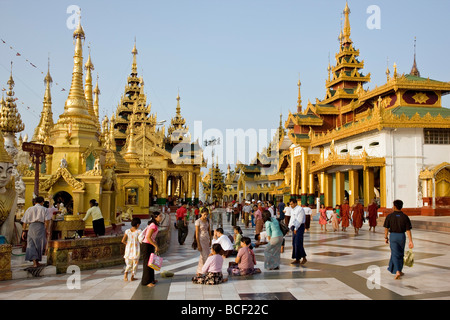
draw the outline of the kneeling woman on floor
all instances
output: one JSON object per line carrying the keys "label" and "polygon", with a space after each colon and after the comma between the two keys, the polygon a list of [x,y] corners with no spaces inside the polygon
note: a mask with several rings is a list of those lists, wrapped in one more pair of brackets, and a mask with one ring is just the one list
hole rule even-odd
{"label": "kneeling woman on floor", "polygon": [[255,268],[256,261],[254,253],[251,247],[251,239],[248,237],[242,237],[241,241],[241,245],[234,263],[227,269],[228,275],[235,275],[239,276],[256,274],[257,273],[261,273],[261,270],[259,268]]}
{"label": "kneeling woman on floor", "polygon": [[223,259],[222,255],[223,251],[220,244],[217,243],[212,245],[211,253],[203,266],[202,270],[202,274],[199,275],[192,278],[193,283],[200,284],[214,285],[219,284],[228,280],[228,279],[223,277],[222,269],[223,263]]}

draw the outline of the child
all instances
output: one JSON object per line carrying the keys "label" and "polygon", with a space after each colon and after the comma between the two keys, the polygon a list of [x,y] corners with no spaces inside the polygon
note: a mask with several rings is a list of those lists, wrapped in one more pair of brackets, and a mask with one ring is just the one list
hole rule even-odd
{"label": "child", "polygon": [[237,255],[237,250],[238,252],[241,246],[241,241],[243,232],[239,226],[235,226],[234,229],[234,238],[233,236],[234,245],[233,243],[234,250],[234,252],[235,250]]}
{"label": "child", "polygon": [[210,255],[203,266],[201,275],[192,278],[193,283],[197,284],[201,284],[214,285],[219,284],[228,280],[227,278],[223,278],[222,269],[223,264],[222,249],[221,245],[215,242],[212,246]]}
{"label": "child", "polygon": [[122,242],[126,245],[124,257],[126,265],[126,268],[124,274],[124,280],[128,282],[128,273],[131,269],[131,281],[136,280],[135,276],[137,269],[138,264],[140,255],[140,244],[138,238],[139,234],[143,231],[139,229],[141,222],[140,218],[134,217],[131,222],[131,228],[126,230],[122,240]]}
{"label": "child", "polygon": [[337,208],[333,208],[332,218],[331,220],[334,232],[338,231],[339,229],[339,218]]}

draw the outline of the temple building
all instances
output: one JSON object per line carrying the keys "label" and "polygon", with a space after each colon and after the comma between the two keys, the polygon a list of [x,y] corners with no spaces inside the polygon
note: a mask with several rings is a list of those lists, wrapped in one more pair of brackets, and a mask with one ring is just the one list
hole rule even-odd
{"label": "temple building", "polygon": [[[29,165],[22,167],[25,186],[25,207],[31,206],[34,196],[35,170],[39,171],[39,194],[55,203],[63,203],[69,215],[84,214],[90,206],[89,201],[96,198],[103,215],[108,233],[116,221],[118,211],[131,211],[133,215],[147,217],[151,206],[158,204],[165,204],[168,199],[183,197],[198,201],[200,174],[200,168],[205,165],[202,150],[197,142],[192,142],[184,119],[181,115],[180,96],[177,96],[176,116],[172,120],[168,136],[165,135],[165,127],[159,127],[164,121],[158,122],[155,114],[151,114],[151,105],[147,104],[143,79],[138,77],[136,59],[137,52],[136,43],[132,51],[133,57],[132,70],[125,87],[125,91],[114,114],[109,118],[99,119],[99,102],[100,90],[97,82],[94,87],[92,73],[94,66],[90,52],[83,66],[83,46],[85,34],[80,22],[73,34],[75,46],[71,87],[65,103],[64,111],[56,122],[53,121],[50,66],[47,74],[44,79],[45,90],[40,121],[30,142],[53,146],[53,154],[47,154],[40,168]],[[18,132],[24,129],[18,114],[13,121],[4,118],[15,113],[5,111],[3,123],[9,127],[1,128],[3,132]],[[2,108],[12,107],[8,91],[6,102],[2,100]],[[85,229],[92,230],[92,222],[90,217],[86,222]],[[83,81],[84,69],[86,73]]]}
{"label": "temple building", "polygon": [[[336,64],[328,67],[328,78],[325,83],[325,96],[323,100],[316,99],[315,103],[308,102],[304,109],[301,102],[300,81],[296,113],[289,113],[285,122],[286,136],[282,139],[284,145],[279,151],[279,165],[277,174],[283,174],[285,183],[268,191],[267,184],[261,183],[253,192],[256,196],[263,191],[275,195],[277,190],[286,199],[287,193],[280,187],[289,188],[289,197],[297,198],[302,205],[316,205],[317,198],[328,207],[343,203],[346,198],[352,206],[358,200],[366,206],[376,197],[381,211],[392,208],[394,199],[403,199],[405,211],[411,214],[434,215],[450,215],[450,109],[443,107],[441,101],[442,96],[450,93],[450,83],[426,78],[418,70],[415,53],[412,70],[409,74],[400,74],[395,63],[392,71],[386,70],[386,83],[371,90],[364,89],[364,85],[370,81],[370,73],[363,75],[364,61],[359,60],[360,53],[351,39],[350,10],[347,3],[344,10],[344,25],[339,36],[339,51],[335,54]],[[251,180],[268,179],[259,174],[260,166],[253,167],[238,165],[235,171],[255,173]],[[235,175],[226,183],[229,189],[243,190],[244,186],[239,187],[240,177]]]}

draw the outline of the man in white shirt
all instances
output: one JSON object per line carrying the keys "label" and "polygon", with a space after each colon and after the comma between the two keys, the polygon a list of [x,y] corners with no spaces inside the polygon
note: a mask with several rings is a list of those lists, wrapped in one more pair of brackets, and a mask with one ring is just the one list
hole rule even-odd
{"label": "man in white shirt", "polygon": [[22,236],[22,240],[27,240],[27,245],[25,257],[25,260],[29,261],[33,261],[33,267],[38,267],[42,265],[39,263],[42,259],[42,255],[46,245],[47,235],[49,231],[49,225],[52,218],[47,209],[43,206],[44,202],[44,198],[41,195],[35,198],[35,205],[27,209],[21,220],[23,224],[24,230],[28,228],[28,232],[23,231]]}
{"label": "man in white shirt", "polygon": [[228,257],[229,257],[233,251],[234,248],[232,243],[229,237],[225,235],[224,236],[224,232],[222,228],[218,228],[214,230],[214,237],[211,243],[211,244],[215,244],[216,243],[220,244],[224,252],[223,256]]}
{"label": "man in white shirt", "polygon": [[[288,225],[289,229],[293,231],[293,238],[292,242],[293,246],[292,259],[296,259],[290,263],[292,264],[304,264],[307,262],[306,255],[303,244],[303,240],[305,225],[306,216],[303,208],[297,205],[297,201],[295,198],[291,198],[290,201],[291,214],[291,218]],[[300,263],[300,258],[302,260]]]}

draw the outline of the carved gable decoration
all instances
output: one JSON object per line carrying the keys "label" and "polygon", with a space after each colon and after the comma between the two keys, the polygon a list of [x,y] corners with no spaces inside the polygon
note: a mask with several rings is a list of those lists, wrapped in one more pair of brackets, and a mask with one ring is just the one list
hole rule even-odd
{"label": "carved gable decoration", "polygon": [[85,189],[85,183],[81,181],[78,181],[69,171],[66,167],[59,167],[57,171],[48,179],[40,183],[40,184],[39,188],[43,190],[47,190],[51,188],[60,178],[63,178],[67,183],[71,187],[76,190],[81,190]]}

